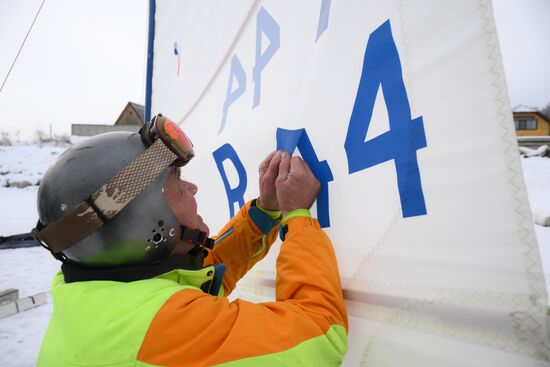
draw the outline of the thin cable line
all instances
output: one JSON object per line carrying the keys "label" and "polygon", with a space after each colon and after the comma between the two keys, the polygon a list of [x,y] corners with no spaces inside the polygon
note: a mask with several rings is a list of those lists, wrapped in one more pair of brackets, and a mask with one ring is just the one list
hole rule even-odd
{"label": "thin cable line", "polygon": [[0,93],[1,93],[10,75],[13,68],[16,63],[21,52],[28,37],[43,6],[46,0],[43,0],[39,8],[25,37],[22,43],[12,64],[0,88]]}

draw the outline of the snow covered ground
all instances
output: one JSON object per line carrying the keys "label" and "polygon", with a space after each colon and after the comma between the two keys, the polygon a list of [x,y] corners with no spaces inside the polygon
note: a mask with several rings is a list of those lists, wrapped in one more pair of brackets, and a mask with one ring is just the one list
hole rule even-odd
{"label": "snow covered ground", "polygon": [[[52,277],[59,269],[59,263],[40,247],[23,249],[9,250],[0,250],[0,291],[10,288],[20,289],[20,297],[30,296],[40,292],[48,292],[48,303],[31,310],[0,320],[0,367],[33,366],[52,310],[52,302],[49,293],[49,287]],[[0,236],[28,232],[36,223],[37,217],[35,200],[39,181],[46,169],[65,148],[52,146],[0,146]],[[524,173],[529,195],[530,205],[534,214],[540,216],[550,216],[550,159],[538,157],[522,158]],[[550,227],[535,226],[536,232],[545,270],[547,285],[550,284]],[[16,186],[27,186],[20,189]]]}
{"label": "snow covered ground", "polygon": [[[34,366],[42,337],[45,331],[53,308],[49,288],[53,276],[59,269],[59,263],[41,247],[24,249],[0,250],[0,291],[11,288],[19,289],[19,297],[31,296],[40,292],[48,292],[48,303],[23,313],[0,319],[0,367]],[[37,219],[36,198],[39,180],[53,161],[66,147],[23,145],[19,146],[0,146],[0,236],[29,232],[36,223]],[[31,186],[17,188],[28,184]]]}

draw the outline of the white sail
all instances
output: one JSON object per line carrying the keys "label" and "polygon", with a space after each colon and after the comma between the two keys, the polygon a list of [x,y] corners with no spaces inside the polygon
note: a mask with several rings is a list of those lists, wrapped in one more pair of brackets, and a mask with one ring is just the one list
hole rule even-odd
{"label": "white sail", "polygon": [[[151,0],[153,48],[150,110],[154,114],[160,112],[180,123],[195,143],[196,158],[183,172],[184,177],[199,184],[198,204],[211,228],[220,228],[245,200],[257,197],[258,163],[276,147],[294,150],[308,161],[324,187],[313,210],[331,239],[337,253],[350,320],[349,349],[344,365],[409,366],[540,366],[548,364],[547,300],[540,260],[524,185],[490,0],[441,1],[437,0],[347,1],[328,0],[294,1],[179,1]],[[278,246],[240,283],[239,296],[256,301],[274,300],[275,263]]]}

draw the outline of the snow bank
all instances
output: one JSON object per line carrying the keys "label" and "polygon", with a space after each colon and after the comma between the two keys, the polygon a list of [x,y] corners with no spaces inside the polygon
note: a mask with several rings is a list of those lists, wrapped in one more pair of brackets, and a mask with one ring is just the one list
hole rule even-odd
{"label": "snow bank", "polygon": [[529,203],[532,211],[535,217],[550,217],[550,159],[542,157],[531,157],[529,158],[523,158],[522,163],[525,181],[529,197]]}
{"label": "snow bank", "polygon": [[[22,366],[34,366],[41,341],[53,308],[49,288],[54,274],[59,271],[60,263],[40,247],[10,250],[0,250],[0,290],[12,288],[18,289],[21,298],[44,292],[48,292],[48,303],[37,308],[18,314],[0,320],[0,366],[13,367]],[[46,146],[18,145],[20,146],[0,146],[0,236],[30,232],[35,225],[38,217],[36,206],[37,186],[42,176],[53,162],[66,148],[62,147]],[[9,183],[28,182],[30,186],[20,189]]]}
{"label": "snow bank", "polygon": [[534,156],[544,157],[550,148],[546,145],[543,145],[536,149],[532,149],[525,147],[519,147],[520,154],[526,157],[536,157]]}
{"label": "snow bank", "polygon": [[0,320],[0,366],[13,367],[19,366],[24,367],[35,365],[41,341],[46,329],[53,308],[51,296],[49,290],[51,281],[55,273],[59,271],[60,264],[41,247],[20,249],[0,250],[0,289],[7,289],[12,288],[19,289],[21,298],[33,295],[42,292],[48,292],[48,303],[33,309]]}
{"label": "snow bank", "polygon": [[[18,187],[17,183],[22,184],[25,186],[38,186],[40,180],[43,175],[49,166],[57,156],[67,148],[65,147],[59,147],[45,146],[41,147],[34,145],[19,145],[17,146],[0,146],[0,186],[5,187]],[[1,207],[6,207],[4,202]],[[28,182],[28,185],[23,184]]]}
{"label": "snow bank", "polygon": [[535,230],[539,246],[546,283],[547,293],[550,294],[550,227],[546,227],[542,226],[550,215],[550,158],[538,157],[532,157],[530,158],[524,158],[521,160],[529,199],[529,203],[535,220],[539,225],[535,225]]}

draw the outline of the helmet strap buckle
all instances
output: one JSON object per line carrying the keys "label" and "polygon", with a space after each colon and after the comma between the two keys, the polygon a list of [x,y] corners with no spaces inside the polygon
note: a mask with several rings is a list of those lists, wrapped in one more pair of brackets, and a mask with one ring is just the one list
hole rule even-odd
{"label": "helmet strap buckle", "polygon": [[214,244],[214,240],[208,237],[206,232],[204,232],[199,229],[191,229],[184,225],[180,225],[181,231],[180,240],[186,241],[193,244],[210,249],[212,249]]}
{"label": "helmet strap buckle", "polygon": [[57,253],[44,241],[40,238],[39,231],[43,229],[45,226],[38,220],[36,227],[32,229],[31,233],[34,239],[44,248],[49,251],[54,258],[64,263],[67,263],[68,261],[67,257],[61,252]]}

